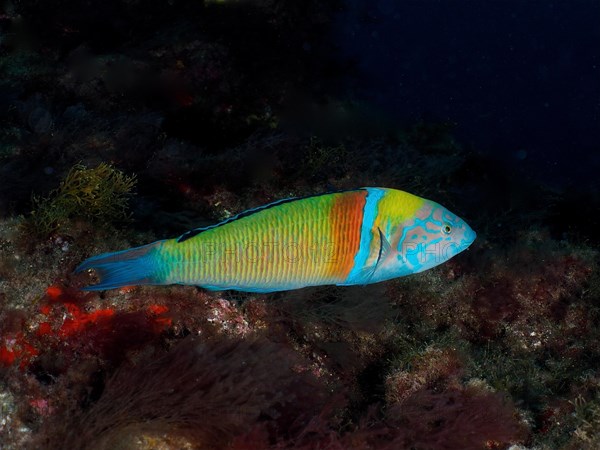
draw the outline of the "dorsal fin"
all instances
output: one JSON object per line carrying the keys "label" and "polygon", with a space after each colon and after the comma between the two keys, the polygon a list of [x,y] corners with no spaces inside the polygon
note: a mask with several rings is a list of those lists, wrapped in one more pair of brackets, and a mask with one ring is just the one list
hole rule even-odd
{"label": "dorsal fin", "polygon": [[247,217],[259,211],[284,203],[298,199],[299,198],[286,198],[264,205],[246,210],[213,225],[202,227],[197,228],[189,231],[180,236],[177,240],[178,244],[179,243],[183,242],[207,230],[219,227],[226,224],[242,218]]}
{"label": "dorsal fin", "polygon": [[217,225],[212,225],[214,226],[210,226],[198,228],[191,230],[185,233],[178,237],[176,242],[179,243],[183,242],[195,236],[208,229],[215,227]]}
{"label": "dorsal fin", "polygon": [[[216,228],[242,218],[248,217],[253,214],[266,209],[286,203],[298,200],[322,196],[332,194],[353,191],[351,190],[342,190],[338,191],[330,192],[300,197],[294,197],[282,199],[257,207],[246,210],[213,225],[197,228],[189,231],[183,234],[177,239],[177,243],[183,242],[205,231]],[[359,188],[358,190],[364,190],[364,188]]]}

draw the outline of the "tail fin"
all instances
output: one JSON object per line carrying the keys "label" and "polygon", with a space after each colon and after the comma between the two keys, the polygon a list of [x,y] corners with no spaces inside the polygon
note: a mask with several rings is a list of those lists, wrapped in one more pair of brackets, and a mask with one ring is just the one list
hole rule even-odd
{"label": "tail fin", "polygon": [[157,251],[160,245],[164,241],[159,241],[143,246],[116,252],[106,253],[92,257],[86,260],[75,269],[75,274],[90,269],[94,269],[100,279],[100,283],[83,288],[83,290],[90,291],[94,291],[112,289],[127,286],[137,285],[160,284],[160,280],[157,277],[157,271],[160,261],[160,256]]}

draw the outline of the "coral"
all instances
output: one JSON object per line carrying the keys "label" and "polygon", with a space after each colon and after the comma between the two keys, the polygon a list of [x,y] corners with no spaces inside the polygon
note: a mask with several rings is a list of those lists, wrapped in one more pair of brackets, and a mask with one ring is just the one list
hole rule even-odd
{"label": "coral", "polygon": [[129,176],[107,164],[102,163],[93,169],[89,169],[81,165],[75,165],[68,173],[57,189],[53,191],[45,198],[33,197],[34,209],[27,219],[26,226],[39,234],[46,235],[67,224],[73,219],[82,218],[103,223],[126,220],[128,216],[127,211],[127,202],[136,183],[136,176]]}

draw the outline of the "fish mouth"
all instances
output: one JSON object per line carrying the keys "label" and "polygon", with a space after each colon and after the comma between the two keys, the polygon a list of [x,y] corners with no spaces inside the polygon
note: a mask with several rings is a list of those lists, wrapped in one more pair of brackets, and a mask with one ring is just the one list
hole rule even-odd
{"label": "fish mouth", "polygon": [[467,225],[462,239],[461,242],[461,249],[464,250],[468,249],[473,242],[474,242],[477,237],[477,236],[476,232]]}
{"label": "fish mouth", "polygon": [[467,242],[467,246],[469,246],[476,240],[477,236],[476,232],[474,230],[470,229],[466,236]]}

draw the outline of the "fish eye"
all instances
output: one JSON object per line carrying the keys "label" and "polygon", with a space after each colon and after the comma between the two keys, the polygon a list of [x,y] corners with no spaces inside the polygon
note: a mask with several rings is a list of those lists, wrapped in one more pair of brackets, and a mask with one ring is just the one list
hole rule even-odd
{"label": "fish eye", "polygon": [[447,235],[451,234],[452,230],[452,228],[450,224],[448,223],[444,223],[442,227],[442,232]]}

